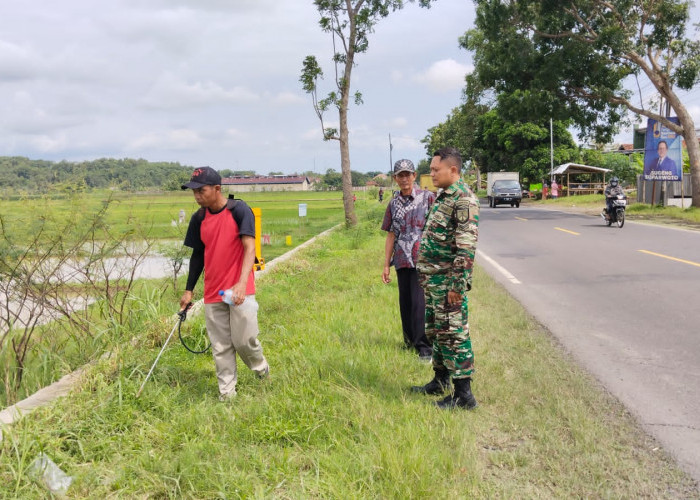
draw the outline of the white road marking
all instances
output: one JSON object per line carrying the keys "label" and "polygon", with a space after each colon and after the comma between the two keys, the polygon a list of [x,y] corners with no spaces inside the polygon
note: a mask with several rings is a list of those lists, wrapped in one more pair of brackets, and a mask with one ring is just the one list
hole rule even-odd
{"label": "white road marking", "polygon": [[482,258],[488,262],[493,266],[509,281],[514,284],[522,284],[519,280],[507,270],[487,255],[484,252],[477,250],[477,256]]}

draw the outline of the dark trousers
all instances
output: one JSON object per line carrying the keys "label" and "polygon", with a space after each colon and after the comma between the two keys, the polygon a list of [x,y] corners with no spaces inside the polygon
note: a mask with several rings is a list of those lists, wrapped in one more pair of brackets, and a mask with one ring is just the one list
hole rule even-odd
{"label": "dark trousers", "polygon": [[419,354],[431,354],[432,348],[425,334],[425,298],[423,290],[419,285],[417,269],[413,268],[396,269],[399,294],[399,302],[404,341],[405,345],[410,348],[415,348]]}

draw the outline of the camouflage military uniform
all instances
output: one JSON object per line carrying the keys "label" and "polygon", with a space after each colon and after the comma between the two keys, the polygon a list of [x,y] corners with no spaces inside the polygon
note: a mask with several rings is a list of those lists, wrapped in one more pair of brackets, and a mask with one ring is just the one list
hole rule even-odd
{"label": "camouflage military uniform", "polygon": [[[426,301],[426,335],[433,344],[433,365],[435,369],[447,368],[453,379],[472,377],[474,369],[474,360],[469,333],[467,291],[471,289],[471,278],[478,234],[479,208],[478,198],[461,179],[441,193],[433,205],[428,217],[421,240],[417,266]],[[448,304],[448,290],[462,294],[462,304]]]}

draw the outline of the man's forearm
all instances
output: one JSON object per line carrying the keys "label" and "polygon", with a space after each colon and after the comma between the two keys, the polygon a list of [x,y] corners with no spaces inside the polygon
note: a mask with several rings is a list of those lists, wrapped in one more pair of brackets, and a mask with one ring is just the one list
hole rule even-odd
{"label": "man's forearm", "polygon": [[203,252],[197,252],[193,251],[190,259],[186,289],[188,291],[193,291],[196,284],[204,268],[204,256]]}
{"label": "man's forearm", "polygon": [[394,246],[396,235],[392,232],[388,232],[385,244],[385,255],[384,266],[386,267],[390,266],[392,255],[393,257]]}
{"label": "man's forearm", "polygon": [[247,284],[250,272],[252,271],[255,260],[255,241],[253,237],[247,236],[243,236],[242,240],[244,251],[241,267],[241,272],[238,284]]}

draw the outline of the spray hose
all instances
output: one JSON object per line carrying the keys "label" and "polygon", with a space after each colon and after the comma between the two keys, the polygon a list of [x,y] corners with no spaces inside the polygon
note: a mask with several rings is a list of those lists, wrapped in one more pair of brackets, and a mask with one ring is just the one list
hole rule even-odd
{"label": "spray hose", "polygon": [[179,312],[178,315],[180,318],[178,325],[178,336],[182,345],[186,348],[185,349],[194,354],[200,354],[205,353],[211,346],[210,342],[203,350],[198,350],[194,349],[187,345],[181,334],[181,330],[182,322],[185,322],[187,312],[192,305],[191,301],[186,307],[186,308]]}

